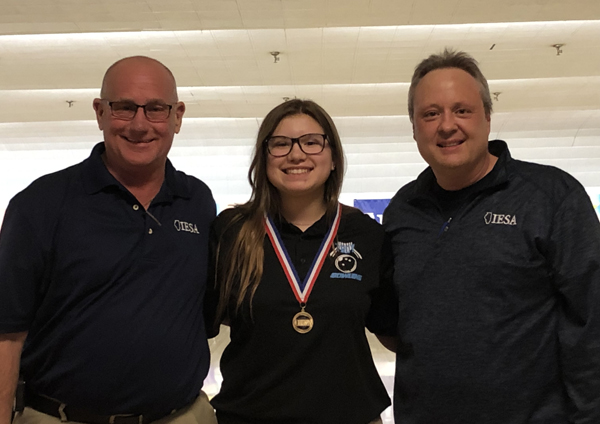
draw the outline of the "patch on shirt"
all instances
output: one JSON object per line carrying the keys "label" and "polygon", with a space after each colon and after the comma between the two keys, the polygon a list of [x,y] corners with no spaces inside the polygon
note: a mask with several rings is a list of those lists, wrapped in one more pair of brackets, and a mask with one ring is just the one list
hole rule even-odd
{"label": "patch on shirt", "polygon": [[174,223],[175,229],[178,231],[191,232],[189,233],[199,234],[199,232],[196,224],[186,222],[178,220],[175,220]]}
{"label": "patch on shirt", "polygon": [[513,226],[517,225],[516,215],[503,214],[498,214],[491,212],[487,212],[484,216],[484,220],[487,225],[492,224],[510,225]]}
{"label": "patch on shirt", "polygon": [[335,242],[334,247],[330,255],[331,257],[335,259],[334,263],[336,268],[341,272],[337,273],[335,272],[331,273],[330,278],[341,279],[352,279],[360,281],[362,280],[362,275],[354,273],[358,264],[358,260],[363,258],[355,248],[355,244],[351,242]]}

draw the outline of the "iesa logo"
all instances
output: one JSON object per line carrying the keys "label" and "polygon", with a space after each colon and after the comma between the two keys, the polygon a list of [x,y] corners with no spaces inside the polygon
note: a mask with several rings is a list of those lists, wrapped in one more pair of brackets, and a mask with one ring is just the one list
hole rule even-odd
{"label": "iesa logo", "polygon": [[501,214],[491,213],[493,212],[487,212],[484,217],[485,223],[489,225],[490,224],[515,225],[517,226],[516,215]]}
{"label": "iesa logo", "polygon": [[199,232],[196,224],[186,222],[178,220],[175,220],[174,223],[175,229],[178,231],[183,231],[192,233],[197,234],[199,234]]}

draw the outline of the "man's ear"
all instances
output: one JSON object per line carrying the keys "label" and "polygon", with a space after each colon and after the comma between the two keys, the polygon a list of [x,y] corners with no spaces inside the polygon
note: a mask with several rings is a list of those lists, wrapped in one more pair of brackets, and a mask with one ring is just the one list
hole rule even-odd
{"label": "man's ear", "polygon": [[106,111],[101,99],[97,98],[96,97],[93,101],[93,108],[95,112],[98,125],[100,130],[103,130],[103,126],[102,119]]}
{"label": "man's ear", "polygon": [[176,102],[178,103],[174,106],[175,110],[175,116],[176,120],[175,129],[175,134],[178,134],[180,130],[182,122],[182,118],[185,112],[186,108],[184,103],[182,102]]}

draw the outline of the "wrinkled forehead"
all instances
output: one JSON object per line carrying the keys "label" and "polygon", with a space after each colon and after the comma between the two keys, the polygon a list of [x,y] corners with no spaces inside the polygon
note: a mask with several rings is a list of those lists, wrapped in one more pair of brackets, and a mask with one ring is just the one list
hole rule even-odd
{"label": "wrinkled forehead", "polygon": [[481,85],[470,73],[458,68],[450,67],[448,68],[442,68],[430,71],[419,81],[415,88],[415,103],[431,97],[436,98],[443,95],[464,96],[475,96],[481,99]]}
{"label": "wrinkled forehead", "polygon": [[102,85],[101,94],[101,98],[120,99],[129,99],[139,101],[141,97],[150,100],[163,100],[169,103],[174,103],[178,101],[175,79],[172,74],[164,65],[157,61],[147,58],[127,58],[116,63],[108,69],[104,77]]}

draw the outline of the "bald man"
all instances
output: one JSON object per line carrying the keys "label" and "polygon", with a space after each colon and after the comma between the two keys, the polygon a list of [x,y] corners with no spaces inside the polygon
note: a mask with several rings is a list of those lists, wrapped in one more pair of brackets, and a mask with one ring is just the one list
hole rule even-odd
{"label": "bald man", "polygon": [[0,236],[0,424],[9,424],[19,372],[25,383],[24,409],[15,413],[15,424],[52,424],[69,421],[93,424],[200,423],[215,423],[214,413],[201,389],[209,367],[209,353],[203,315],[203,297],[205,292],[209,225],[217,211],[211,192],[204,183],[175,169],[166,157],[180,128],[185,107],[178,99],[174,75],[161,63],[148,57],[130,57],[115,62],[105,74],[100,97],[92,102],[104,141],[94,147],[88,160],[37,180],[9,202]]}

